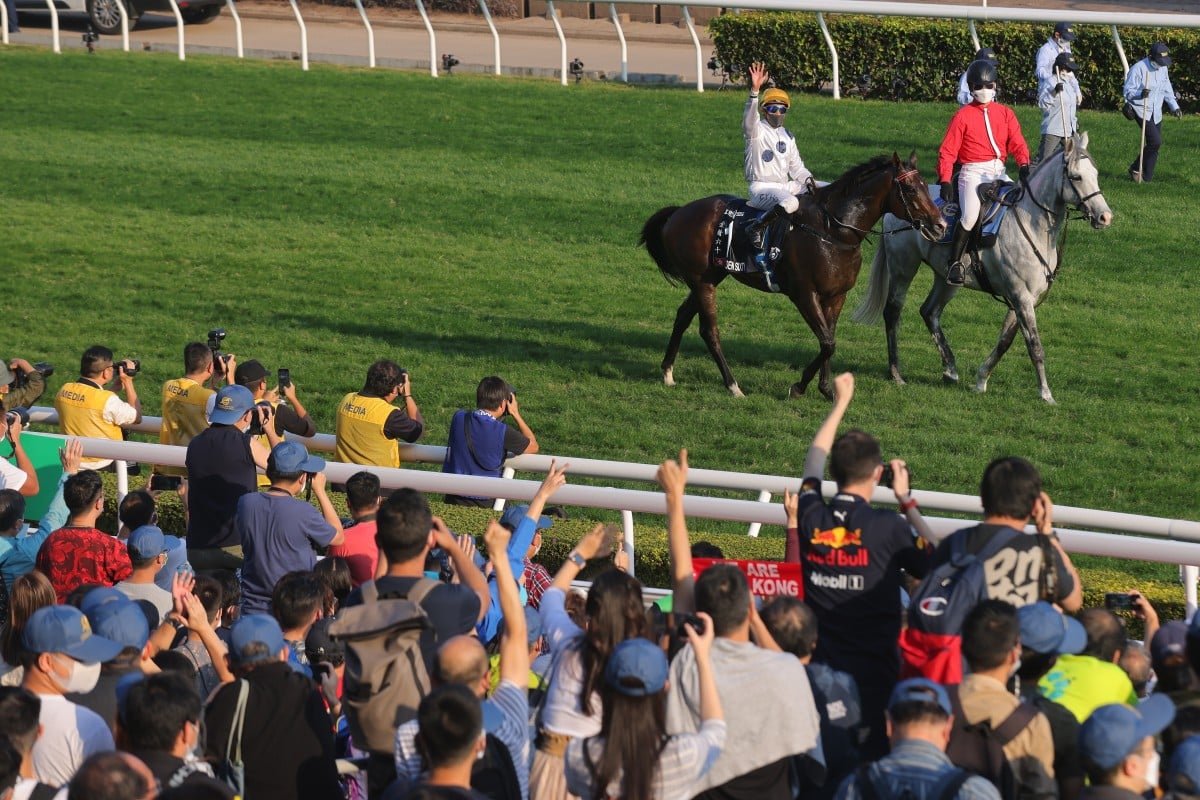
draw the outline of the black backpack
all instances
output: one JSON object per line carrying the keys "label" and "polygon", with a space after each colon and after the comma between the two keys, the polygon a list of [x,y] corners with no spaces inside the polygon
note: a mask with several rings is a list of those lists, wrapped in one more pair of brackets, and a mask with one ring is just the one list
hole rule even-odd
{"label": "black backpack", "polygon": [[954,722],[946,752],[952,763],[988,780],[999,790],[1002,800],[1017,800],[1019,785],[1010,763],[1004,753],[1003,748],[1028,726],[1039,713],[1037,707],[1022,701],[1005,720],[993,729],[989,721],[985,719],[975,724],[968,724],[962,709],[957,686],[947,686],[947,692],[951,701]]}
{"label": "black backpack", "polygon": [[506,745],[489,732],[486,736],[487,743],[483,756],[472,765],[471,780],[471,788],[493,800],[521,800],[520,785],[512,755]]}
{"label": "black backpack", "polygon": [[[864,764],[859,767],[855,774],[858,791],[863,800],[912,800],[913,794],[910,790],[906,789],[898,794],[889,786],[885,792],[880,792],[872,775],[871,764]],[[949,771],[939,779],[938,784],[926,795],[934,800],[954,800],[965,782],[972,776],[966,769],[957,768]]]}

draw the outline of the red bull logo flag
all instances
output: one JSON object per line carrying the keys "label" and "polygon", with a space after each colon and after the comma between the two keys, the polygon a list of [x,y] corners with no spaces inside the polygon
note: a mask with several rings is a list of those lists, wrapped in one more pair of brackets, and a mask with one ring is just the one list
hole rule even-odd
{"label": "red bull logo flag", "polygon": [[725,563],[735,565],[747,578],[751,592],[755,597],[769,598],[780,596],[788,596],[803,600],[804,594],[801,564],[770,561],[693,558],[693,576],[697,577],[712,564]]}

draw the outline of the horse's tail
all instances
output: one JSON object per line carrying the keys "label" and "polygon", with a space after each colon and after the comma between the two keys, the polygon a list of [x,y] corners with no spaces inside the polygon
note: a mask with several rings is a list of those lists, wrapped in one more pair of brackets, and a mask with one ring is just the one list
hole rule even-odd
{"label": "horse's tail", "polygon": [[880,242],[874,255],[867,293],[853,313],[852,320],[859,323],[870,325],[876,324],[880,319],[888,295],[890,279],[887,250],[888,245],[886,238]]}
{"label": "horse's tail", "polygon": [[639,244],[644,245],[664,277],[669,283],[676,284],[682,282],[683,277],[669,257],[664,246],[662,232],[666,221],[681,207],[677,206],[668,206],[654,213],[646,222],[641,233]]}

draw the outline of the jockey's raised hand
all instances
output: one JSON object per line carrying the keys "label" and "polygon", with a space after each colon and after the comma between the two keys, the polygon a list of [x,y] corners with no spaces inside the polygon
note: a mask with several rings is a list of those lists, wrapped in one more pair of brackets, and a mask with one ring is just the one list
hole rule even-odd
{"label": "jockey's raised hand", "polygon": [[757,93],[770,77],[763,62],[755,62],[750,65],[749,72],[750,85],[753,92]]}

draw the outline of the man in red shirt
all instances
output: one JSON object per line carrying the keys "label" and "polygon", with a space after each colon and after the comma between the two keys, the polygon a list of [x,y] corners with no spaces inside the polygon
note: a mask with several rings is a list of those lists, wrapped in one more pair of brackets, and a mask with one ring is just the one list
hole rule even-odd
{"label": "man in red shirt", "polygon": [[942,201],[951,202],[955,196],[951,182],[955,163],[962,164],[958,179],[958,195],[960,206],[959,223],[954,232],[951,258],[945,281],[952,286],[962,286],[965,280],[965,270],[962,261],[970,234],[979,216],[980,206],[977,188],[982,183],[999,180],[1009,180],[1005,172],[1005,160],[1009,154],[1017,161],[1022,181],[1029,175],[1030,155],[1016,116],[1011,109],[995,101],[997,72],[995,63],[978,59],[967,68],[967,83],[973,99],[957,111],[950,121],[940,149],[938,167]]}
{"label": "man in red shirt", "polygon": [[355,588],[374,578],[380,552],[375,540],[377,530],[376,515],[381,503],[380,482],[377,476],[367,471],[361,471],[351,476],[345,484],[347,506],[354,524],[344,527],[345,542],[328,548],[328,555],[346,559],[350,571],[352,584]]}
{"label": "man in red shirt", "polygon": [[66,603],[69,595],[82,584],[112,586],[132,575],[132,567],[126,547],[117,538],[97,529],[94,524],[104,509],[105,497],[103,482],[99,473],[93,470],[82,470],[67,480],[63,487],[63,497],[70,515],[66,525],[50,535],[39,549],[36,559],[36,567],[49,578],[60,604]]}

